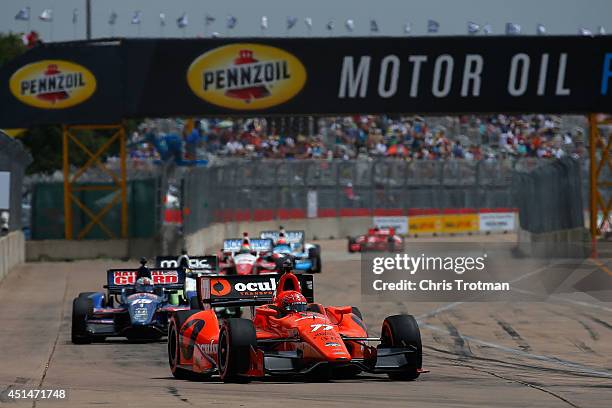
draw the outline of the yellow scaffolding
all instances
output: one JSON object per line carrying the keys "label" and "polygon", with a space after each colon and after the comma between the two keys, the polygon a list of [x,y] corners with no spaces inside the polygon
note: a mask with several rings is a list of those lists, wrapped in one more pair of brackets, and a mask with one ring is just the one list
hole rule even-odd
{"label": "yellow scaffolding", "polygon": [[[612,180],[602,180],[602,171],[607,163],[609,170],[612,170],[612,157],[610,157],[610,151],[612,147],[612,140],[607,133],[603,134],[598,126],[607,125],[612,125],[612,119],[608,118],[604,119],[600,119],[597,114],[589,114],[589,121],[590,128],[589,147],[590,169],[590,229],[594,252],[597,239],[603,226],[607,221],[609,217],[612,204],[612,198],[608,198],[607,203],[602,190],[612,187]],[[598,213],[601,211],[602,217],[598,223]]]}
{"label": "yellow scaffolding", "polygon": [[[77,235],[76,239],[83,239],[96,224],[111,238],[116,238],[115,234],[103,223],[103,218],[119,201],[121,206],[121,238],[127,238],[128,234],[127,180],[126,165],[126,133],[123,125],[118,125],[89,125],[63,126],[63,158],[64,192],[65,238],[69,240],[73,240],[73,220],[72,207],[73,203],[78,207],[89,217],[90,221]],[[115,192],[112,200],[96,214],[88,208],[72,193],[84,190],[109,190]],[[108,130],[113,131],[112,136],[94,153],[79,140],[78,132],[84,130]],[[95,165],[111,177],[113,184],[108,186],[80,186],[76,184],[85,171]],[[119,142],[120,156],[120,173],[119,177],[108,169],[101,161],[101,157],[115,142]],[[70,141],[89,156],[88,161],[71,176],[70,171]]]}

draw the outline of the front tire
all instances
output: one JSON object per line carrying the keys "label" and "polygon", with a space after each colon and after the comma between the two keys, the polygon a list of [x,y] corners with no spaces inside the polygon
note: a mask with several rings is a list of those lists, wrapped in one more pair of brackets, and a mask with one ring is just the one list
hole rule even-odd
{"label": "front tire", "polygon": [[93,302],[88,297],[90,293],[83,293],[73,300],[71,335],[72,344],[90,344],[92,341],[92,337],[87,331],[87,326],[86,322],[87,318],[93,314]]}
{"label": "front tire", "polygon": [[[180,367],[180,362],[184,357],[181,350],[181,339],[179,335],[180,329],[188,318],[192,315],[199,312],[199,310],[191,310],[189,311],[180,311],[174,314],[170,320],[168,331],[168,338],[167,342],[168,348],[168,359],[171,371],[175,378],[183,380],[201,380],[210,377],[209,375],[198,373]],[[188,347],[193,347],[194,344],[189,343]]]}
{"label": "front tire", "polygon": [[257,348],[256,332],[252,321],[247,319],[235,318],[225,319],[219,335],[218,355],[219,374],[223,382],[248,382],[248,377],[242,376],[248,371],[250,364],[250,357],[251,349]]}
{"label": "front tire", "polygon": [[391,348],[398,347],[409,347],[413,348],[415,353],[411,365],[402,371],[388,373],[389,379],[400,381],[409,381],[414,380],[419,377],[419,371],[422,367],[422,346],[420,332],[416,319],[411,315],[394,315],[386,318],[383,323],[381,334],[381,347],[387,347]]}

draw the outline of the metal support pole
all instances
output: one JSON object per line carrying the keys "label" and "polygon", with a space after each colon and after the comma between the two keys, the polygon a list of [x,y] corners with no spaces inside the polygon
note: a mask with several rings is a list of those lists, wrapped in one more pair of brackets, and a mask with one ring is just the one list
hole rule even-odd
{"label": "metal support pole", "polygon": [[126,137],[125,126],[121,126],[119,138],[120,140],[120,159],[121,175],[120,180],[121,202],[121,238],[128,238],[128,214],[127,191],[127,180],[126,157]]}
{"label": "metal support pole", "polygon": [[598,137],[598,131],[596,114],[589,114],[589,182],[590,232],[592,244],[592,248],[591,249],[593,258],[597,257],[597,238],[598,234],[597,215],[598,211],[597,206],[598,193],[597,178],[597,156],[596,156]]}
{"label": "metal support pole", "polygon": [[71,190],[70,176],[69,151],[69,131],[68,127],[64,125],[63,128],[63,166],[64,188],[64,213],[65,235],[65,239],[69,240],[73,240],[72,213]]}

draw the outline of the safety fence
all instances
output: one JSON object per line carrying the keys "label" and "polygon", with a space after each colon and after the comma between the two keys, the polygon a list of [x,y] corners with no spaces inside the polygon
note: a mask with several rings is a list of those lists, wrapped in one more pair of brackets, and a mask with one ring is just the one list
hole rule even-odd
{"label": "safety fence", "polygon": [[585,174],[581,170],[581,162],[568,158],[562,159],[549,162],[530,171],[517,170],[515,174],[515,181],[513,185],[514,195],[518,206],[521,228],[532,233],[549,232],[584,227],[583,200],[583,188],[581,178]]}
{"label": "safety fence", "polygon": [[479,214],[513,213],[516,205],[512,187],[513,175],[517,168],[524,170],[535,168],[542,164],[540,160],[450,161],[411,161],[382,159],[378,160],[330,161],[245,161],[233,160],[214,167],[193,169],[184,176],[182,190],[184,233],[192,233],[215,222],[281,220],[285,219],[360,216],[382,217],[405,216],[412,218],[411,230],[426,229],[447,232],[452,229],[453,219],[460,224],[470,223],[476,230],[483,217]]}
{"label": "safety fence", "polygon": [[[158,234],[160,228],[161,200],[161,177],[127,181],[128,221],[129,238],[150,238]],[[60,182],[39,182],[32,185],[32,239],[38,240],[45,239],[63,239],[65,235],[64,214],[64,185]],[[72,192],[82,204],[93,213],[97,213],[108,205],[115,198],[115,191],[106,189],[95,189],[110,185],[105,183],[84,183],[79,185],[79,190]],[[120,206],[114,205],[100,218],[100,222],[116,237],[120,237],[121,225]],[[91,216],[73,203],[73,233],[76,238],[91,221]],[[79,238],[88,239],[105,239],[109,238],[107,231],[103,230],[97,222]]]}

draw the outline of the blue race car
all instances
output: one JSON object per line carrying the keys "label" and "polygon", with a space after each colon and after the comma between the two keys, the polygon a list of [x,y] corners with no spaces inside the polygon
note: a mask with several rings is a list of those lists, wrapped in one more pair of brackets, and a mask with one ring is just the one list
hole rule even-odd
{"label": "blue race car", "polygon": [[77,344],[87,344],[95,340],[101,341],[108,337],[126,337],[130,340],[158,340],[167,334],[168,318],[169,313],[181,310],[190,310],[190,305],[178,296],[178,291],[183,290],[185,283],[185,271],[167,268],[149,269],[150,277],[139,277],[139,269],[112,269],[107,271],[107,292],[89,292],[81,293],[73,300],[72,323],[72,343]]}
{"label": "blue race car", "polygon": [[282,229],[278,231],[262,231],[259,237],[270,239],[275,243],[271,252],[284,255],[291,254],[295,261],[295,270],[311,273],[320,273],[322,269],[320,246],[315,244],[305,243],[305,236],[304,231],[294,230],[296,231],[285,231]]}

